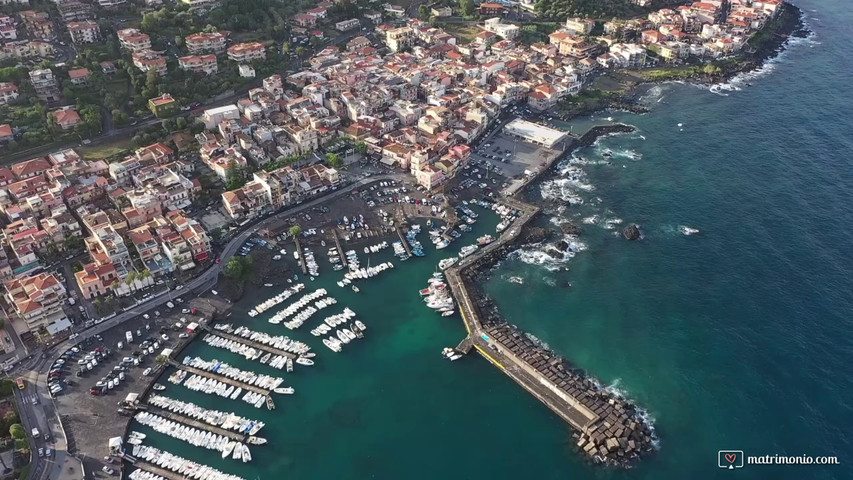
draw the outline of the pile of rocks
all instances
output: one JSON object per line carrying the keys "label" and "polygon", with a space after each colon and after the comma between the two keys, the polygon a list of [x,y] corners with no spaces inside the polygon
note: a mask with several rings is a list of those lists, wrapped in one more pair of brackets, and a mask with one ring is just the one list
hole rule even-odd
{"label": "pile of rocks", "polygon": [[595,379],[590,377],[583,371],[569,366],[565,360],[539,345],[515,327],[504,323],[490,327],[487,331],[490,337],[541,374],[563,392],[594,413],[596,417],[580,431],[575,433],[576,445],[596,462],[626,467],[643,455],[654,451],[655,434],[640,409],[628,400],[605,388]]}

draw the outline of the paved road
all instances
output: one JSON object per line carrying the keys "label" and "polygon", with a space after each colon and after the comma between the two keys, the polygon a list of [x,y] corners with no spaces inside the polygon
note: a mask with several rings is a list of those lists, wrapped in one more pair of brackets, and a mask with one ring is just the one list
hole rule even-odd
{"label": "paved road", "polygon": [[[388,174],[364,178],[339,190],[272,215],[251,225],[227,243],[220,256],[223,262],[214,265],[199,276],[184,285],[183,289],[163,294],[84,331],[76,338],[57,345],[48,351],[48,355],[34,359],[28,370],[20,374],[27,380],[27,389],[23,391],[16,391],[15,395],[21,417],[28,434],[34,426],[41,432],[49,431],[55,443],[56,454],[52,459],[33,457],[30,480],[57,480],[61,474],[75,478],[67,469],[63,472],[63,465],[75,468],[79,476],[79,462],[69,463],[74,459],[67,454],[67,440],[61,427],[57,413],[47,388],[47,373],[54,358],[78,342],[90,338],[133,318],[155,309],[177,296],[190,293],[199,295],[213,288],[218,280],[218,276],[230,257],[234,255],[246,240],[255,234],[257,230],[283,217],[287,217],[350,193],[355,189],[383,180],[401,180],[402,174]],[[40,403],[34,406],[31,402],[32,395],[39,395]],[[36,440],[33,444],[37,453],[37,447],[45,444],[42,440]]]}

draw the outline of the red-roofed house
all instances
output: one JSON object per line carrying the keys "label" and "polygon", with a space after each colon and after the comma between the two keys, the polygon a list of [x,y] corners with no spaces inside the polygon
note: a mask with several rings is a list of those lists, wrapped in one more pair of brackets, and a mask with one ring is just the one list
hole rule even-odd
{"label": "red-roofed house", "polygon": [[18,320],[25,322],[28,330],[35,333],[44,328],[50,334],[69,328],[71,325],[63,311],[62,306],[66,296],[66,290],[62,285],[52,274],[42,273],[34,276],[29,276],[9,281],[5,283],[6,290],[5,299],[14,315],[13,321]]}
{"label": "red-roofed house", "polygon": [[295,23],[302,27],[312,27],[316,25],[317,17],[307,14],[299,14],[295,16]]}
{"label": "red-roofed house", "polygon": [[233,45],[227,49],[228,58],[236,62],[241,63],[249,62],[253,60],[266,58],[266,51],[264,45],[258,42],[251,42],[249,43],[240,43]]}
{"label": "red-roofed house", "polygon": [[83,122],[79,114],[72,107],[67,107],[51,112],[58,126],[64,130],[72,129]]}
{"label": "red-roofed house", "polygon": [[50,164],[44,157],[40,157],[11,165],[11,169],[17,179],[21,180],[37,176],[41,176],[47,169],[51,168]]}
{"label": "red-roofed house", "polygon": [[0,145],[4,145],[8,143],[14,139],[12,127],[8,124],[0,124]]}
{"label": "red-roofed house", "polygon": [[68,71],[68,73],[71,84],[76,85],[83,85],[87,84],[90,75],[90,71],[86,68],[80,68],[78,69],[73,69]]}
{"label": "red-roofed house", "polygon": [[497,3],[481,3],[479,7],[479,15],[501,15],[504,13],[505,9],[504,5]]}

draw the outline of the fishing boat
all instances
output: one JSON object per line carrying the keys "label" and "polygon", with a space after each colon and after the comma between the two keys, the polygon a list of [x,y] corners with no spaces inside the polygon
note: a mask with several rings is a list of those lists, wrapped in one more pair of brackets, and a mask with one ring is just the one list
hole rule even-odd
{"label": "fishing boat", "polygon": [[353,285],[351,287],[353,291],[357,293],[361,291],[360,290],[357,286]]}
{"label": "fishing boat", "polygon": [[274,389],[274,392],[278,394],[291,394],[295,393],[295,389],[292,387],[281,387]]}
{"label": "fishing boat", "polygon": [[363,323],[359,320],[355,320],[355,322],[354,323],[359,330],[364,331],[366,330],[366,327],[364,323]]}
{"label": "fishing boat", "polygon": [[252,458],[248,446],[244,444],[241,445],[242,449],[242,459],[243,463],[247,463],[247,462],[251,461]]}
{"label": "fishing boat", "polygon": [[251,436],[246,439],[246,443],[254,445],[262,445],[267,443],[267,439],[266,438]]}
{"label": "fishing boat", "polygon": [[442,318],[443,317],[448,317],[454,315],[455,312],[452,310],[448,310],[441,313]]}
{"label": "fishing boat", "polygon": [[487,234],[477,238],[477,241],[480,246],[486,245],[494,241],[494,237],[490,235]]}
{"label": "fishing boat", "polygon": [[271,397],[267,395],[266,400],[266,405],[269,411],[276,409],[273,401]]}
{"label": "fishing boat", "polygon": [[166,387],[164,385],[157,383],[155,383],[152,388],[157,391],[161,391],[165,390]]}
{"label": "fishing boat", "polygon": [[467,245],[460,250],[459,255],[460,258],[465,258],[469,256],[475,252],[479,247],[476,245]]}
{"label": "fishing boat", "polygon": [[298,358],[297,358],[295,362],[300,365],[309,366],[314,364],[314,361],[308,358],[300,357]]}

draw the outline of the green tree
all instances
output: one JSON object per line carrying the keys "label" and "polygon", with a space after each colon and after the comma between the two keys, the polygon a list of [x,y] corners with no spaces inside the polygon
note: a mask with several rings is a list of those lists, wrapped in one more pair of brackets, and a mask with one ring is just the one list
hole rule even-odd
{"label": "green tree", "polygon": [[355,148],[356,152],[362,155],[366,154],[368,149],[366,143],[362,141],[360,141],[356,144]]}
{"label": "green tree", "polygon": [[10,425],[9,432],[11,437],[17,440],[26,440],[26,432],[24,428],[21,424],[16,424]]}
{"label": "green tree", "polygon": [[430,8],[426,5],[425,4],[421,4],[418,8],[418,17],[423,20],[427,20],[429,18],[430,14]]}
{"label": "green tree", "polygon": [[338,154],[332,153],[327,153],[326,156],[326,160],[329,165],[335,168],[336,168],[340,167],[343,163],[342,159],[341,158]]}
{"label": "green tree", "polygon": [[476,6],[473,0],[460,0],[459,4],[461,12],[464,16],[471,16],[475,14],[476,10]]}
{"label": "green tree", "polygon": [[282,45],[282,52],[286,54],[290,52],[291,48],[291,46],[289,42],[284,42]]}
{"label": "green tree", "polygon": [[147,98],[146,99],[151,97],[156,96],[157,88],[160,82],[160,78],[157,72],[154,69],[147,71],[146,75],[145,90],[148,90],[147,94],[142,95]]}
{"label": "green tree", "polygon": [[224,271],[226,276],[242,283],[246,281],[250,276],[253,270],[253,262],[251,257],[243,256],[233,256],[227,263]]}
{"label": "green tree", "polygon": [[169,357],[161,354],[162,355],[157,355],[155,358],[155,362],[159,365],[164,365],[168,363]]}
{"label": "green tree", "polygon": [[161,124],[164,131],[170,133],[175,131],[176,129],[176,122],[173,118],[169,118],[165,120]]}
{"label": "green tree", "polygon": [[247,181],[245,173],[241,167],[237,166],[233,160],[229,163],[229,167],[226,173],[226,189],[230,191],[242,187]]}
{"label": "green tree", "polygon": [[299,236],[302,232],[302,229],[300,225],[295,225],[291,227],[290,226],[289,233],[291,237],[295,237]]}
{"label": "green tree", "polygon": [[306,51],[304,47],[300,46],[299,45],[296,49],[296,52],[297,56],[302,57]]}
{"label": "green tree", "polygon": [[177,47],[183,47],[184,42],[184,38],[180,35],[176,35],[174,38],[174,42]]}
{"label": "green tree", "polygon": [[176,120],[176,128],[179,130],[183,130],[187,128],[187,122],[186,118],[182,117],[178,117]]}
{"label": "green tree", "polygon": [[195,120],[190,126],[190,132],[194,135],[198,134],[203,132],[205,128],[205,124],[199,120]]}

